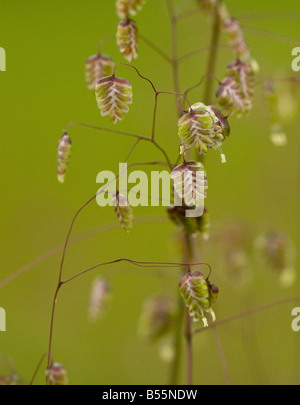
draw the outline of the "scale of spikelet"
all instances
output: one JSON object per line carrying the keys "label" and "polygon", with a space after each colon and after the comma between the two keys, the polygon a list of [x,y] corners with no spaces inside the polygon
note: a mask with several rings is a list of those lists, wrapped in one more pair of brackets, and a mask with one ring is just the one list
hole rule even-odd
{"label": "scale of spikelet", "polygon": [[181,153],[195,145],[199,152],[199,154],[206,154],[209,149],[215,149],[220,148],[224,140],[229,134],[229,126],[226,119],[219,110],[211,106],[207,106],[204,104],[199,102],[191,106],[187,112],[178,120],[178,134],[181,140]]}
{"label": "scale of spikelet", "polygon": [[128,18],[119,22],[117,30],[116,38],[120,51],[128,62],[131,62],[138,57],[138,53],[137,36],[138,32],[137,30],[136,23],[132,20]]}
{"label": "scale of spikelet", "polygon": [[173,181],[175,193],[179,196],[181,202],[183,199],[186,206],[196,206],[198,207],[201,202],[206,196],[207,182],[205,170],[203,165],[199,162],[191,161],[182,163],[180,166],[175,167],[171,173],[171,177]]}
{"label": "scale of spikelet", "polygon": [[71,152],[72,145],[71,140],[67,133],[64,133],[61,137],[58,143],[57,156],[57,173],[58,181],[62,183],[64,182],[67,169]]}
{"label": "scale of spikelet", "polygon": [[204,327],[208,327],[208,322],[206,316],[208,313],[211,317],[212,321],[215,321],[216,317],[212,307],[217,299],[218,289],[215,285],[208,281],[200,271],[195,271],[193,272],[188,272],[181,280],[179,285],[180,293],[184,300],[189,312],[189,314],[194,322],[197,322],[198,320],[202,320]]}
{"label": "scale of spikelet", "polygon": [[99,79],[107,76],[111,76],[113,72],[114,64],[112,59],[104,55],[98,54],[99,55],[94,55],[88,58],[86,65],[85,76],[88,89],[93,90],[95,89],[95,86]]}
{"label": "scale of spikelet", "polygon": [[119,78],[113,76],[109,76],[101,79],[96,83],[95,92],[96,98],[100,112],[102,116],[110,115],[110,117],[113,123],[117,123],[117,120],[121,120],[124,118],[123,114],[129,111],[128,104],[132,104],[132,87],[129,81]]}
{"label": "scale of spikelet", "polygon": [[116,5],[117,10],[117,14],[120,18],[125,19],[129,14],[133,15],[137,15],[137,11],[141,10],[143,6],[146,2],[146,0],[117,0]]}
{"label": "scale of spikelet", "polygon": [[114,196],[113,194],[112,202],[115,207],[115,211],[122,227],[126,232],[129,232],[133,225],[133,218],[132,209],[126,197],[120,193],[118,191]]}

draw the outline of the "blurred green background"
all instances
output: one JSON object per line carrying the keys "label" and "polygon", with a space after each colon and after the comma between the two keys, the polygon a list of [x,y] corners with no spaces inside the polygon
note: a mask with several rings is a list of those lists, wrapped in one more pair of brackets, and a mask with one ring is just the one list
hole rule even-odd
{"label": "blurred green background", "polygon": [[[7,71],[0,73],[1,102],[1,146],[0,150],[1,206],[0,282],[23,266],[64,241],[71,219],[78,208],[97,191],[96,176],[100,170],[116,171],[133,144],[133,139],[73,126],[69,133],[73,143],[72,157],[64,185],[58,183],[56,176],[56,154],[57,142],[67,122],[74,120],[112,128],[108,118],[100,116],[93,93],[86,88],[84,73],[86,59],[97,52],[97,43],[103,37],[115,34],[118,21],[114,0],[14,1],[1,4],[0,44],[7,52]],[[299,294],[300,279],[287,289],[278,283],[278,275],[261,265],[252,254],[252,243],[257,233],[266,229],[275,229],[288,233],[297,249],[300,243],[299,224],[299,146],[299,87],[295,84],[289,88],[296,91],[297,114],[283,124],[289,140],[285,147],[276,147],[270,142],[268,115],[261,87],[257,85],[253,112],[243,119],[230,118],[231,136],[222,147],[228,162],[222,166],[218,152],[211,152],[207,159],[208,192],[207,205],[212,219],[211,240],[200,249],[201,260],[210,263],[213,269],[211,279],[221,291],[215,309],[217,320],[268,302]],[[164,294],[177,300],[178,274],[176,270],[141,269],[125,264],[117,264],[85,275],[62,288],[59,294],[53,336],[53,358],[66,366],[71,384],[167,384],[170,366],[159,357],[158,344],[148,345],[137,336],[137,324],[144,299],[155,294]],[[291,308],[300,305],[300,300],[278,306],[220,326],[217,330],[227,363],[231,381],[235,384],[299,384],[300,334],[291,329]],[[68,247],[64,271],[65,278],[96,263],[121,257],[150,261],[182,261],[174,225],[166,219],[165,208],[137,207],[134,212],[137,223],[129,235],[120,228],[112,208],[100,208],[93,202],[78,218],[73,231],[73,237],[106,224],[110,228]],[[0,289],[0,306],[6,309],[8,331],[0,334],[0,354],[12,356],[15,368],[24,383],[28,383],[40,358],[47,350],[52,300],[56,285],[61,254],[61,250]],[[233,15],[241,18],[252,55],[260,64],[260,78],[300,76],[291,70],[291,50],[299,44],[300,5],[298,0],[290,0],[286,3],[265,0],[260,2],[230,0],[225,2]],[[153,94],[149,85],[141,80],[128,68],[120,67],[116,74],[131,81],[134,91],[134,103],[125,119],[114,128],[150,136],[153,104]],[[208,330],[194,337],[194,384],[226,384],[213,332]],[[165,0],[149,0],[136,19],[140,32],[170,54],[170,27]],[[223,232],[236,226],[247,231],[247,251],[251,261],[244,284],[231,275],[222,259]],[[177,121],[174,97],[165,95],[159,99],[157,138],[175,161],[178,151]],[[204,16],[196,14],[178,24],[178,52],[181,56],[191,50],[209,46],[210,24]],[[173,91],[170,66],[144,43],[140,42],[139,57],[133,64],[161,90]],[[106,317],[93,325],[88,322],[87,313],[91,283],[97,274],[105,274],[112,284],[113,294]],[[208,54],[203,52],[180,66],[180,82],[182,90],[196,83],[204,73]],[[140,144],[130,161],[158,160],[162,157],[150,144]],[[234,60],[234,54],[226,48],[220,48],[216,76],[223,79],[226,64]],[[113,41],[104,42],[102,49],[117,61],[124,61]],[[189,94],[191,102],[201,101],[202,88]],[[180,370],[180,383],[185,383],[185,359],[183,354]],[[34,383],[44,384],[44,363]],[[186,3],[187,10],[194,7],[191,1]],[[260,30],[276,33],[272,35]]]}

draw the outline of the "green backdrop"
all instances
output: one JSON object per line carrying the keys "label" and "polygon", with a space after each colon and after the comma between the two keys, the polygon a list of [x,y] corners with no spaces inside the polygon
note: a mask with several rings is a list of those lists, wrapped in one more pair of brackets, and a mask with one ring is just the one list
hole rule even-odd
{"label": "green backdrop", "polygon": [[[103,37],[115,34],[118,21],[113,0],[14,1],[1,4],[0,45],[5,49],[7,60],[6,72],[0,72],[1,104],[1,141],[0,154],[1,206],[0,281],[64,241],[71,219],[78,208],[97,191],[96,176],[100,170],[116,170],[134,143],[132,139],[90,129],[70,127],[73,149],[65,184],[59,184],[56,177],[56,147],[65,125],[72,120],[113,128],[108,119],[100,116],[93,93],[86,88],[84,73],[86,59],[97,51],[97,43]],[[289,144],[282,148],[272,145],[269,136],[268,114],[261,87],[257,85],[253,112],[243,119],[230,118],[231,134],[223,149],[228,161],[222,166],[218,152],[212,152],[207,159],[208,191],[207,205],[212,219],[211,241],[200,249],[201,259],[213,267],[212,281],[218,285],[220,292],[215,311],[218,319],[270,302],[299,294],[299,277],[291,287],[285,289],[279,284],[277,275],[259,264],[254,256],[249,269],[250,279],[242,286],[229,276],[219,253],[220,245],[214,238],[220,231],[237,225],[248,231],[250,243],[258,232],[270,228],[288,232],[295,246],[299,246],[299,169],[299,107],[293,120],[284,122]],[[148,345],[137,336],[137,323],[144,300],[151,295],[162,294],[177,298],[178,272],[170,269],[139,269],[123,263],[105,268],[104,273],[111,281],[113,292],[106,317],[92,325],[87,321],[87,312],[91,282],[100,270],[85,275],[62,288],[59,294],[53,334],[53,358],[66,366],[71,384],[168,384],[169,366],[159,358],[158,344]],[[219,326],[217,330],[229,370],[233,384],[299,384],[300,334],[291,330],[292,308],[300,305],[300,300],[276,306]],[[69,247],[64,270],[64,278],[97,263],[121,257],[150,261],[181,261],[175,226],[165,217],[165,207],[139,207],[134,210],[136,225],[128,236],[119,226],[112,208],[99,208],[94,202],[78,216],[72,235],[76,236],[107,224],[107,228]],[[28,383],[40,358],[47,350],[52,300],[56,285],[61,254],[59,250],[0,289],[0,306],[6,309],[8,331],[0,333],[0,355],[11,355],[16,370],[24,383]],[[233,15],[240,17],[253,56],[260,64],[259,78],[300,76],[291,70],[291,50],[299,44],[300,3],[296,0],[285,3],[266,0],[260,2],[228,0],[226,4]],[[150,136],[153,105],[153,94],[149,85],[128,68],[119,66],[118,75],[131,81],[134,91],[134,102],[125,120],[117,124],[117,129]],[[194,337],[194,383],[199,384],[226,384],[214,335],[210,329]],[[170,27],[165,0],[149,0],[136,19],[140,32],[170,54]],[[189,51],[208,46],[210,38],[210,22],[199,13],[178,23],[178,54],[183,55]],[[158,103],[157,138],[175,161],[178,151],[175,102],[172,96],[162,95]],[[139,56],[134,65],[161,90],[173,91],[170,66],[144,43],[140,42]],[[197,82],[204,73],[208,53],[203,51],[180,66],[180,83],[182,90]],[[157,160],[162,157],[150,144],[140,144],[131,161]],[[226,66],[233,58],[233,53],[223,46],[218,53],[217,77],[222,79]],[[105,42],[102,49],[117,61],[124,61],[113,39]],[[190,94],[192,102],[201,101],[201,87]],[[179,383],[185,383],[185,361],[183,353]],[[43,385],[45,362],[34,382]],[[300,90],[295,83],[289,91]]]}

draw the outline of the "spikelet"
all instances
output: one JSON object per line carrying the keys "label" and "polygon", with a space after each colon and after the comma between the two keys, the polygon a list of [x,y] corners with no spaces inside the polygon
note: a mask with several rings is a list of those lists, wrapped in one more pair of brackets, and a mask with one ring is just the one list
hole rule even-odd
{"label": "spikelet", "polygon": [[248,60],[250,54],[249,52],[249,48],[245,40],[242,28],[237,20],[231,16],[226,6],[223,2],[220,2],[217,8],[217,10],[220,22],[221,28],[227,38],[229,45],[232,49],[236,53],[237,59],[244,61]]}
{"label": "spikelet", "polygon": [[193,272],[188,272],[181,280],[179,286],[181,294],[184,300],[189,312],[189,314],[194,322],[197,322],[198,320],[202,320],[204,326],[207,327],[208,323],[206,316],[208,313],[211,317],[212,321],[215,321],[216,317],[212,307],[217,299],[218,289],[215,285],[208,281],[200,271],[195,271]]}
{"label": "spikelet", "polygon": [[95,89],[95,86],[99,79],[107,76],[111,76],[113,72],[114,65],[114,61],[109,57],[104,55],[99,54],[89,57],[86,63],[85,76],[88,89],[93,90]]}
{"label": "spikelet", "polygon": [[58,143],[57,156],[57,173],[58,181],[62,183],[64,182],[65,178],[66,171],[68,166],[69,160],[71,153],[71,149],[72,145],[71,140],[67,133],[64,133],[61,137]]}
{"label": "spikelet", "polygon": [[241,92],[245,98],[252,99],[254,92],[253,88],[254,86],[254,71],[253,66],[251,62],[242,62],[239,60],[230,64],[226,67],[228,77],[232,77],[235,81],[240,86]]}
{"label": "spikelet", "polygon": [[218,101],[221,106],[231,107],[233,112],[239,117],[248,114],[252,108],[252,101],[254,94],[254,70],[252,62],[242,62],[238,60],[236,62],[232,63],[227,66],[227,75],[218,88],[216,94]]}
{"label": "spikelet", "polygon": [[230,129],[226,119],[219,110],[212,106],[207,106],[202,103],[196,103],[189,108],[188,112],[181,117],[178,122],[178,134],[181,140],[181,147],[180,152],[182,153],[193,146],[197,148],[200,154],[206,154],[209,149],[215,149],[220,148],[224,140],[229,134]]}
{"label": "spikelet", "polygon": [[0,386],[3,385],[21,385],[20,379],[18,375],[14,373],[9,374],[11,375],[5,376],[0,375]]}
{"label": "spikelet", "polygon": [[22,385],[22,382],[19,376],[16,372],[14,368],[13,361],[11,357],[12,356],[4,355],[0,355],[0,386],[7,385]]}
{"label": "spikelet", "polygon": [[270,130],[270,138],[274,145],[279,146],[284,146],[287,142],[287,138],[285,133],[282,128],[278,105],[278,97],[274,87],[271,82],[266,82],[264,89],[264,93],[266,98],[267,104],[269,110]]}
{"label": "spikelet", "polygon": [[46,384],[49,385],[67,385],[69,384],[67,372],[65,368],[59,363],[52,363],[48,369],[47,367],[46,374]]}
{"label": "spikelet", "polygon": [[171,173],[171,177],[173,181],[175,194],[176,192],[182,201],[183,199],[186,206],[198,206],[201,201],[206,197],[207,182],[205,170],[203,165],[199,162],[192,161],[188,161],[174,168]]}
{"label": "spikelet", "polygon": [[110,296],[111,290],[110,285],[106,279],[102,277],[97,277],[93,282],[91,291],[89,307],[88,313],[88,317],[91,322],[95,322],[95,321],[104,314],[105,306]]}
{"label": "spikelet", "polygon": [[249,56],[249,50],[248,46],[245,41],[243,32],[239,23],[236,19],[232,18],[229,19],[224,21],[223,26],[224,31],[227,37],[229,44],[234,51],[236,52],[237,56],[240,60],[247,60]]}
{"label": "spikelet", "polygon": [[123,55],[126,60],[131,63],[135,59],[138,57],[138,48],[137,39],[138,31],[136,25],[134,21],[130,19],[126,19],[119,22],[117,29],[116,38],[120,51]]}
{"label": "spikelet", "polygon": [[143,6],[146,2],[146,0],[117,0],[116,4],[117,14],[121,19],[124,19],[129,16],[129,14],[133,15],[133,16],[137,14],[137,11],[141,10]]}
{"label": "spikelet", "polygon": [[123,229],[127,232],[129,232],[133,225],[133,218],[132,209],[126,197],[120,193],[118,191],[112,198],[112,202],[115,207],[115,211],[119,219],[121,225]]}
{"label": "spikelet", "polygon": [[167,208],[167,212],[170,219],[174,224],[178,226],[179,229],[185,232],[185,233],[194,237],[200,234],[205,241],[209,238],[210,217],[205,207],[201,216],[190,217],[186,216],[186,211],[189,207],[172,205]]}
{"label": "spikelet", "polygon": [[129,81],[119,78],[113,76],[109,76],[101,79],[97,82],[95,90],[96,99],[102,116],[110,115],[110,117],[113,123],[117,123],[117,120],[121,120],[125,117],[123,114],[129,111],[128,105],[132,103],[132,87]]}
{"label": "spikelet", "polygon": [[296,251],[294,246],[288,235],[279,231],[266,231],[257,236],[254,242],[254,246],[259,257],[263,265],[277,273],[279,276],[279,280],[283,286],[287,287],[293,284],[296,278],[295,261]]}
{"label": "spikelet", "polygon": [[151,297],[145,301],[141,312],[138,324],[138,333],[141,338],[151,341],[155,341],[160,338],[164,336],[170,332],[174,326],[175,322],[176,308],[173,302],[169,299],[165,297]]}

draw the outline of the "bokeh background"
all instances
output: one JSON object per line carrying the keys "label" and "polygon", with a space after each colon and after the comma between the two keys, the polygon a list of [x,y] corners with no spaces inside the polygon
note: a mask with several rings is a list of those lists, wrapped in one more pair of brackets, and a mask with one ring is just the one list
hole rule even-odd
{"label": "bokeh background", "polygon": [[[97,52],[97,43],[103,37],[115,34],[118,21],[114,0],[14,1],[1,4],[0,46],[6,49],[8,71],[0,73],[1,143],[0,154],[1,206],[0,282],[24,266],[63,242],[73,215],[80,206],[97,191],[96,176],[100,170],[116,171],[133,144],[133,139],[73,126],[69,133],[74,144],[65,184],[59,184],[56,177],[56,154],[57,142],[67,122],[74,120],[112,128],[109,119],[100,117],[93,93],[86,88],[84,73],[86,59]],[[222,166],[218,152],[211,152],[207,158],[208,192],[207,204],[212,222],[210,242],[199,244],[201,258],[213,267],[211,280],[218,285],[220,292],[215,311],[218,319],[270,302],[299,294],[300,277],[288,288],[281,286],[277,275],[258,261],[253,250],[253,241],[259,232],[269,229],[279,230],[288,234],[297,250],[300,242],[299,223],[299,94],[300,86],[278,82],[278,88],[295,103],[295,114],[283,122],[289,141],[285,147],[275,147],[270,140],[268,114],[261,86],[257,85],[253,112],[243,119],[230,118],[231,134],[223,149],[228,161]],[[177,299],[178,271],[170,269],[138,269],[126,264],[118,264],[85,275],[62,288],[59,294],[53,336],[53,358],[66,366],[71,384],[167,384],[169,380],[169,364],[161,359],[158,344],[147,344],[137,335],[137,325],[144,299],[159,293]],[[299,384],[300,334],[291,330],[292,308],[300,305],[300,300],[277,306],[219,326],[217,330],[227,363],[231,381],[235,384]],[[175,226],[167,219],[164,208],[139,207],[134,210],[136,224],[129,235],[119,227],[113,208],[99,208],[95,202],[80,214],[74,228],[73,237],[96,230],[91,236],[69,247],[64,268],[64,278],[97,263],[121,257],[151,261],[177,261],[182,259]],[[59,250],[0,289],[0,304],[7,312],[7,331],[0,334],[0,354],[11,356],[15,369],[24,383],[28,383],[40,358],[47,350],[52,300],[56,285],[61,254]],[[260,65],[259,78],[300,76],[291,70],[291,50],[299,44],[300,1],[277,2],[266,0],[260,2],[229,0],[225,3],[234,16],[240,17],[252,55]],[[117,129],[150,135],[153,98],[150,86],[125,67],[119,67],[118,75],[131,81],[134,91],[134,103],[124,121],[117,124]],[[226,384],[213,332],[208,330],[194,337],[194,383],[199,384]],[[140,32],[170,54],[170,26],[165,0],[150,0],[136,18]],[[200,14],[196,14],[178,24],[178,55],[209,45],[211,24]],[[178,151],[175,102],[172,96],[160,96],[156,137],[175,161]],[[133,64],[161,90],[174,90],[170,68],[151,48],[141,41],[139,58]],[[87,314],[91,283],[98,274],[106,274],[114,290],[106,316],[94,324],[88,322]],[[205,72],[207,55],[204,51],[180,66],[180,85],[184,89],[198,81]],[[250,262],[235,275],[224,259],[224,242],[236,234]],[[160,154],[150,145],[141,143],[130,161],[161,160]],[[226,64],[235,59],[231,50],[220,48],[216,76],[223,79]],[[113,39],[104,43],[103,52],[112,56],[115,61],[124,61]],[[185,383],[185,358],[183,350],[179,383]],[[45,361],[35,380],[37,384],[44,384]],[[190,94],[191,102],[201,101],[202,88]],[[186,10],[194,8],[193,1],[186,1]],[[300,264],[296,257],[295,268]]]}

